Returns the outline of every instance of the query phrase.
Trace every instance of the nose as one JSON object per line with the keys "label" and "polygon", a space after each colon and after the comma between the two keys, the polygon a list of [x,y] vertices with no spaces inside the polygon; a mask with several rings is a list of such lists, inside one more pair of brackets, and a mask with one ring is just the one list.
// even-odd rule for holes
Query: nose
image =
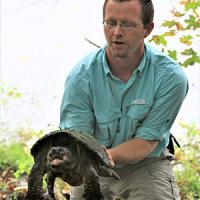
{"label": "nose", "polygon": [[115,28],[114,26],[114,34],[117,35],[122,35],[123,33],[122,29],[120,24],[117,24]]}

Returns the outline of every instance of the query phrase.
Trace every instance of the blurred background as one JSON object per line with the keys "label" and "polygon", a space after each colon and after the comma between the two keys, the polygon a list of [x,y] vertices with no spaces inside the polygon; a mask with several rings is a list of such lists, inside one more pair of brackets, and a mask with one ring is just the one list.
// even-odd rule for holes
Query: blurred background
{"label": "blurred background", "polygon": [[[74,1],[66,0],[3,0],[1,3],[1,69],[0,73],[1,83],[5,83],[5,87],[14,87],[23,95],[19,102],[11,102],[8,109],[4,110],[1,106],[1,118],[14,127],[16,127],[24,125],[38,130],[47,128],[50,126],[59,127],[59,111],[63,90],[64,83],[67,75],[71,69],[84,55],[97,48],[85,40],[86,38],[102,47],[105,43],[102,22],[102,10],[103,0],[96,1],[92,0],[83,1],[79,0]],[[187,123],[194,123],[200,126],[200,67],[196,65],[185,69],[190,82],[190,89],[177,120],[185,121]],[[164,1],[154,0],[155,10],[155,29],[151,35],[159,34],[162,30],[161,24],[166,20],[170,18],[170,12],[174,7],[178,9],[178,5],[176,1]],[[174,40],[170,44],[179,52],[180,46],[177,42],[176,35],[170,40]],[[198,43],[194,43],[195,48],[200,47],[199,40]],[[174,133],[179,133],[179,130],[174,129]],[[157,45],[157,48],[162,48]]]}

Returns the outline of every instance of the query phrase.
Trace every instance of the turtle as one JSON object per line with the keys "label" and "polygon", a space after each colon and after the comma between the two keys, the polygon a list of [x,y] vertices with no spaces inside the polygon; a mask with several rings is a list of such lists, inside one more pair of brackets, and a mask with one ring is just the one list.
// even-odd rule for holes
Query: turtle
{"label": "turtle", "polygon": [[[83,197],[87,200],[99,200],[104,199],[102,192],[100,187],[99,176],[108,177],[112,177],[117,180],[120,180],[120,178],[113,168],[113,162],[107,152],[105,147],[98,142],[94,137],[86,133],[85,133],[67,129],[63,130],[59,130],[53,131],[45,135],[37,140],[31,149],[31,154],[34,159],[34,164],[31,169],[28,180],[28,189],[24,200],[55,200],[54,192],[53,190],[56,177],[59,177],[70,185],[73,186],[78,186],[83,184],[84,188],[84,192]],[[47,183],[48,195],[44,195],[43,190],[43,178],[46,173],[47,175],[46,181]]]}

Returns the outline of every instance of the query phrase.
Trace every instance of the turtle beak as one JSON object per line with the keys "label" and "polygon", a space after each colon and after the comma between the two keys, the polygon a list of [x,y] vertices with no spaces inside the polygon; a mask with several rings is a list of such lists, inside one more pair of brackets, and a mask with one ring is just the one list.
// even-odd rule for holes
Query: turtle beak
{"label": "turtle beak", "polygon": [[54,159],[50,162],[52,166],[53,165],[56,166],[62,164],[63,162],[63,160],[59,159]]}
{"label": "turtle beak", "polygon": [[63,165],[66,167],[71,165],[70,160],[68,156],[64,156],[61,158],[56,158],[51,160],[50,163],[50,164],[52,168],[56,168]]}
{"label": "turtle beak", "polygon": [[66,156],[65,156],[61,158],[56,158],[50,161],[51,165],[57,166],[63,164],[64,163],[68,164],[69,162],[69,158]]}

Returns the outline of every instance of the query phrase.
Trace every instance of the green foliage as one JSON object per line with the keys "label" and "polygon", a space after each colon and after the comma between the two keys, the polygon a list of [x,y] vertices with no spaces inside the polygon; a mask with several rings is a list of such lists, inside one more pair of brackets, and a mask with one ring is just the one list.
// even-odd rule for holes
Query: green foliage
{"label": "green foliage", "polygon": [[44,131],[35,131],[31,129],[26,129],[22,128],[20,129],[16,129],[14,134],[13,137],[11,137],[9,142],[5,143],[5,141],[0,141],[0,171],[3,171],[10,167],[15,171],[15,176],[18,180],[21,176],[25,174],[25,175],[29,174],[31,168],[33,164],[33,159],[30,153],[30,147],[37,139],[43,135],[44,135]]}
{"label": "green foliage", "polygon": [[185,67],[187,67],[188,65],[192,65],[196,63],[200,63],[200,58],[197,53],[198,52],[193,51],[195,50],[191,48],[187,49],[186,49],[182,52],[180,52],[182,53],[180,54],[190,57],[181,64]]}
{"label": "green foliage", "polygon": [[10,99],[14,100],[12,99],[18,99],[22,97],[22,94],[21,93],[16,87],[6,86],[4,82],[0,82],[0,105],[5,105]]}
{"label": "green foliage", "polygon": [[[178,11],[175,7],[171,12],[171,19],[165,20],[161,25],[162,28],[161,33],[152,36],[152,37],[149,41],[154,43],[159,46],[161,46],[162,51],[166,52],[169,56],[178,61],[181,66],[186,67],[196,64],[200,64],[200,58],[198,46],[195,50],[195,46],[191,48],[192,45],[197,45],[200,41],[200,37],[199,33],[200,27],[200,0],[175,0],[180,3],[181,11]],[[173,50],[170,44],[173,44],[179,40],[179,48]],[[170,40],[171,37],[171,42]]]}
{"label": "green foliage", "polygon": [[177,53],[174,49],[173,51],[169,50],[168,51],[168,55],[175,60],[177,59]]}
{"label": "green foliage", "polygon": [[166,46],[167,44],[167,42],[165,38],[165,35],[156,35],[154,36],[153,36],[151,41],[154,41],[155,44],[160,45]]}
{"label": "green foliage", "polygon": [[176,161],[174,167],[175,175],[176,173],[177,182],[179,186],[181,194],[181,199],[184,200],[191,200],[200,199],[200,130],[193,126],[182,124],[182,126],[186,131],[186,138],[185,138],[181,140],[182,145],[181,149],[177,149],[176,152]]}
{"label": "green foliage", "polygon": [[183,2],[184,5],[185,3],[185,10],[188,11],[191,9],[191,10],[195,12],[196,11],[199,6],[200,8],[200,1],[188,1],[187,3]]}
{"label": "green foliage", "polygon": [[[3,119],[3,115],[2,117],[0,117],[0,153],[0,172],[6,170],[6,169],[11,167],[15,172],[15,177],[18,178],[22,175],[24,174],[28,174],[31,168],[33,163],[33,159],[31,155],[30,156],[29,148],[31,144],[34,141],[42,135],[45,133],[42,131],[35,131],[31,128],[23,128],[23,126],[22,125],[17,128],[13,128],[11,124]],[[6,113],[8,108],[12,103],[17,101],[21,101],[22,94],[17,88],[9,86],[1,81],[0,86],[0,106],[4,114]],[[8,138],[1,136],[6,133],[10,136]]]}
{"label": "green foliage", "polygon": [[31,167],[33,163],[32,157],[29,154],[29,152],[26,152],[26,148],[25,148],[24,144],[18,143],[14,143],[7,145],[6,145],[1,142],[0,145],[0,170],[4,171],[3,170],[11,166],[16,172],[15,174],[17,178],[21,175],[29,173]]}

